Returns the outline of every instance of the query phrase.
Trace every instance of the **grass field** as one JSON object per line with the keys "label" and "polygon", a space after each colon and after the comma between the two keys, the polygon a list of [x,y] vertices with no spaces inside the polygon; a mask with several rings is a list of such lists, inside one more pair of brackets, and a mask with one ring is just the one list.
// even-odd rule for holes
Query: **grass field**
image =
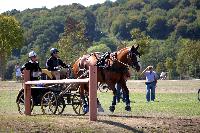
{"label": "grass field", "polygon": [[116,109],[114,113],[110,113],[108,109],[111,103],[112,95],[110,91],[106,93],[98,93],[98,96],[105,110],[105,113],[99,113],[97,122],[89,122],[88,118],[88,114],[85,116],[76,116],[72,109],[71,105],[67,107],[62,115],[42,115],[39,107],[34,108],[33,112],[33,116],[27,116],[19,115],[15,101],[19,88],[21,88],[21,84],[13,82],[0,82],[0,118],[1,122],[0,127],[0,132],[69,132],[200,132],[200,103],[197,99],[197,91],[200,86],[200,81],[196,80],[174,81],[169,81],[159,81],[156,90],[156,101],[154,102],[146,103],[145,98],[145,88],[144,81],[128,81],[127,83],[130,90],[130,95],[132,111],[128,112],[124,110],[125,105],[121,102],[116,105]]}

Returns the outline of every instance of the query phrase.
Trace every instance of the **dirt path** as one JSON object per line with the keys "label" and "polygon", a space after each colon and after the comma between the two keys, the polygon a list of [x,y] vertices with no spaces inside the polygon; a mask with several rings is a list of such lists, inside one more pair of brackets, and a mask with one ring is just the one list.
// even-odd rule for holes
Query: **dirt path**
{"label": "dirt path", "polygon": [[[110,120],[105,117],[103,117],[101,121],[108,124],[117,126],[123,128],[124,128],[128,131],[132,131],[134,132],[138,131],[151,132],[200,132],[200,127],[199,129],[200,123],[200,119],[198,118],[187,118],[189,119],[181,118],[170,118],[152,117],[145,117],[139,116],[127,117],[111,116],[112,119]],[[122,122],[123,120],[123,123],[119,123]]]}
{"label": "dirt path", "polygon": [[[200,87],[200,80],[158,80],[157,86],[156,88],[156,92],[159,93],[197,93],[197,91]],[[143,80],[128,80],[127,85],[130,90],[131,91],[136,92],[140,92],[145,93],[146,89],[145,81]]]}
{"label": "dirt path", "polygon": [[112,133],[117,133],[115,132],[122,133],[143,132],[147,133],[152,132],[168,132],[172,133],[183,132],[196,133],[200,132],[200,127],[199,129],[200,122],[200,118],[176,118],[172,117],[170,118],[154,117],[132,116],[117,116],[113,115],[107,116],[98,116],[98,121],[94,122],[88,121],[88,116],[70,116],[66,115],[60,116],[40,116],[44,119],[38,118],[38,116],[34,117],[16,116],[3,117],[2,118],[0,114],[1,123],[0,127],[0,131],[4,131],[1,129],[7,129],[8,132],[10,128],[14,129],[11,131],[33,132],[37,131],[38,132],[83,132]]}

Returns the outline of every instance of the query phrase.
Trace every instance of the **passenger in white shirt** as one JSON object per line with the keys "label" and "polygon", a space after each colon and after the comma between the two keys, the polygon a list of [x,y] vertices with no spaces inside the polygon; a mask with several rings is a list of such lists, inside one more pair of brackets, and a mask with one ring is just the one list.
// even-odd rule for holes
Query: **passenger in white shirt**
{"label": "passenger in white shirt", "polygon": [[143,73],[146,77],[146,83],[145,81],[146,87],[146,98],[147,102],[152,101],[156,100],[155,99],[155,89],[157,81],[157,75],[155,71],[153,71],[153,66],[149,66],[140,74],[143,75]]}

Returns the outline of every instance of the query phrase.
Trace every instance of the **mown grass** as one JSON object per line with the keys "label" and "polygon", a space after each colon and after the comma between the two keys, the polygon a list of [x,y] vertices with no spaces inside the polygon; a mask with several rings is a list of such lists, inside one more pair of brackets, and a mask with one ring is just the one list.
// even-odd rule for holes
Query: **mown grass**
{"label": "mown grass", "polygon": [[[200,116],[200,103],[197,99],[197,94],[193,93],[160,93],[156,94],[156,98],[155,102],[146,102],[145,95],[144,93],[131,93],[130,97],[132,110],[131,112],[128,112],[124,110],[125,107],[125,103],[121,102],[116,105],[116,109],[115,112],[116,114],[137,116],[151,116],[172,117],[191,117]],[[99,99],[109,114],[108,109],[111,104],[112,94],[105,93],[101,94],[99,94]]]}
{"label": "mown grass", "polygon": [[[197,93],[157,93],[155,102],[148,102],[147,104],[145,97],[145,93],[133,93],[133,91],[130,95],[132,111],[130,112],[125,111],[125,103],[121,102],[116,104],[116,109],[114,113],[115,114],[118,115],[127,115],[136,116],[134,115],[150,116],[154,115],[155,116],[170,116],[168,117],[175,116],[189,116],[187,117],[194,116],[200,116],[200,103],[197,99]],[[15,100],[18,93],[18,91],[14,90],[1,90],[0,93],[0,113],[11,114],[17,114],[17,108]],[[113,114],[113,113],[110,113],[108,109],[111,104],[112,100],[112,95],[111,91],[106,93],[98,93],[98,96],[101,103],[105,110],[105,113],[101,113],[104,114]],[[71,106],[67,106],[66,111],[68,113],[74,114],[75,113],[71,110]],[[36,107],[36,110],[38,110],[38,113],[41,114],[40,107]]]}
{"label": "mown grass", "polygon": [[[32,116],[27,116],[19,115],[15,101],[19,90],[8,88],[9,89],[3,88],[5,89],[0,89],[0,122],[1,120],[0,128],[0,132],[117,132],[115,131],[122,132],[145,131],[143,129],[139,130],[133,126],[126,126],[129,124],[124,124],[127,118],[150,118],[155,118],[159,117],[164,118],[200,118],[200,103],[197,99],[197,92],[193,93],[195,91],[188,91],[188,93],[180,93],[166,92],[156,93],[156,101],[147,103],[145,97],[145,91],[133,92],[132,90],[130,93],[132,111],[130,112],[125,111],[125,105],[123,102],[117,103],[115,112],[113,114],[108,110],[112,100],[112,94],[110,91],[106,93],[98,93],[99,100],[104,108],[105,112],[103,113],[99,113],[99,122],[97,123],[89,122],[88,114],[85,116],[76,116],[71,107],[72,106],[67,106],[67,107],[62,115],[42,115],[40,107],[36,107],[34,112],[37,112]],[[165,130],[170,130],[164,127],[166,129],[158,129],[162,131]],[[156,128],[149,127],[153,130]],[[109,117],[111,116],[118,116],[116,117]],[[147,133],[150,129],[147,129]]]}

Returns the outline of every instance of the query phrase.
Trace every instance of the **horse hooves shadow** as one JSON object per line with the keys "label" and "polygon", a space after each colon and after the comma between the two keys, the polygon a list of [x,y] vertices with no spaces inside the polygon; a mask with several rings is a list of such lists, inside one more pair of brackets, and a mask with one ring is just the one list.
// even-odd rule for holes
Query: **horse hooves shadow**
{"label": "horse hooves shadow", "polygon": [[110,106],[109,109],[112,113],[114,112],[115,108],[115,106]]}
{"label": "horse hooves shadow", "polygon": [[131,111],[131,107],[130,106],[126,106],[125,109],[127,111]]}

